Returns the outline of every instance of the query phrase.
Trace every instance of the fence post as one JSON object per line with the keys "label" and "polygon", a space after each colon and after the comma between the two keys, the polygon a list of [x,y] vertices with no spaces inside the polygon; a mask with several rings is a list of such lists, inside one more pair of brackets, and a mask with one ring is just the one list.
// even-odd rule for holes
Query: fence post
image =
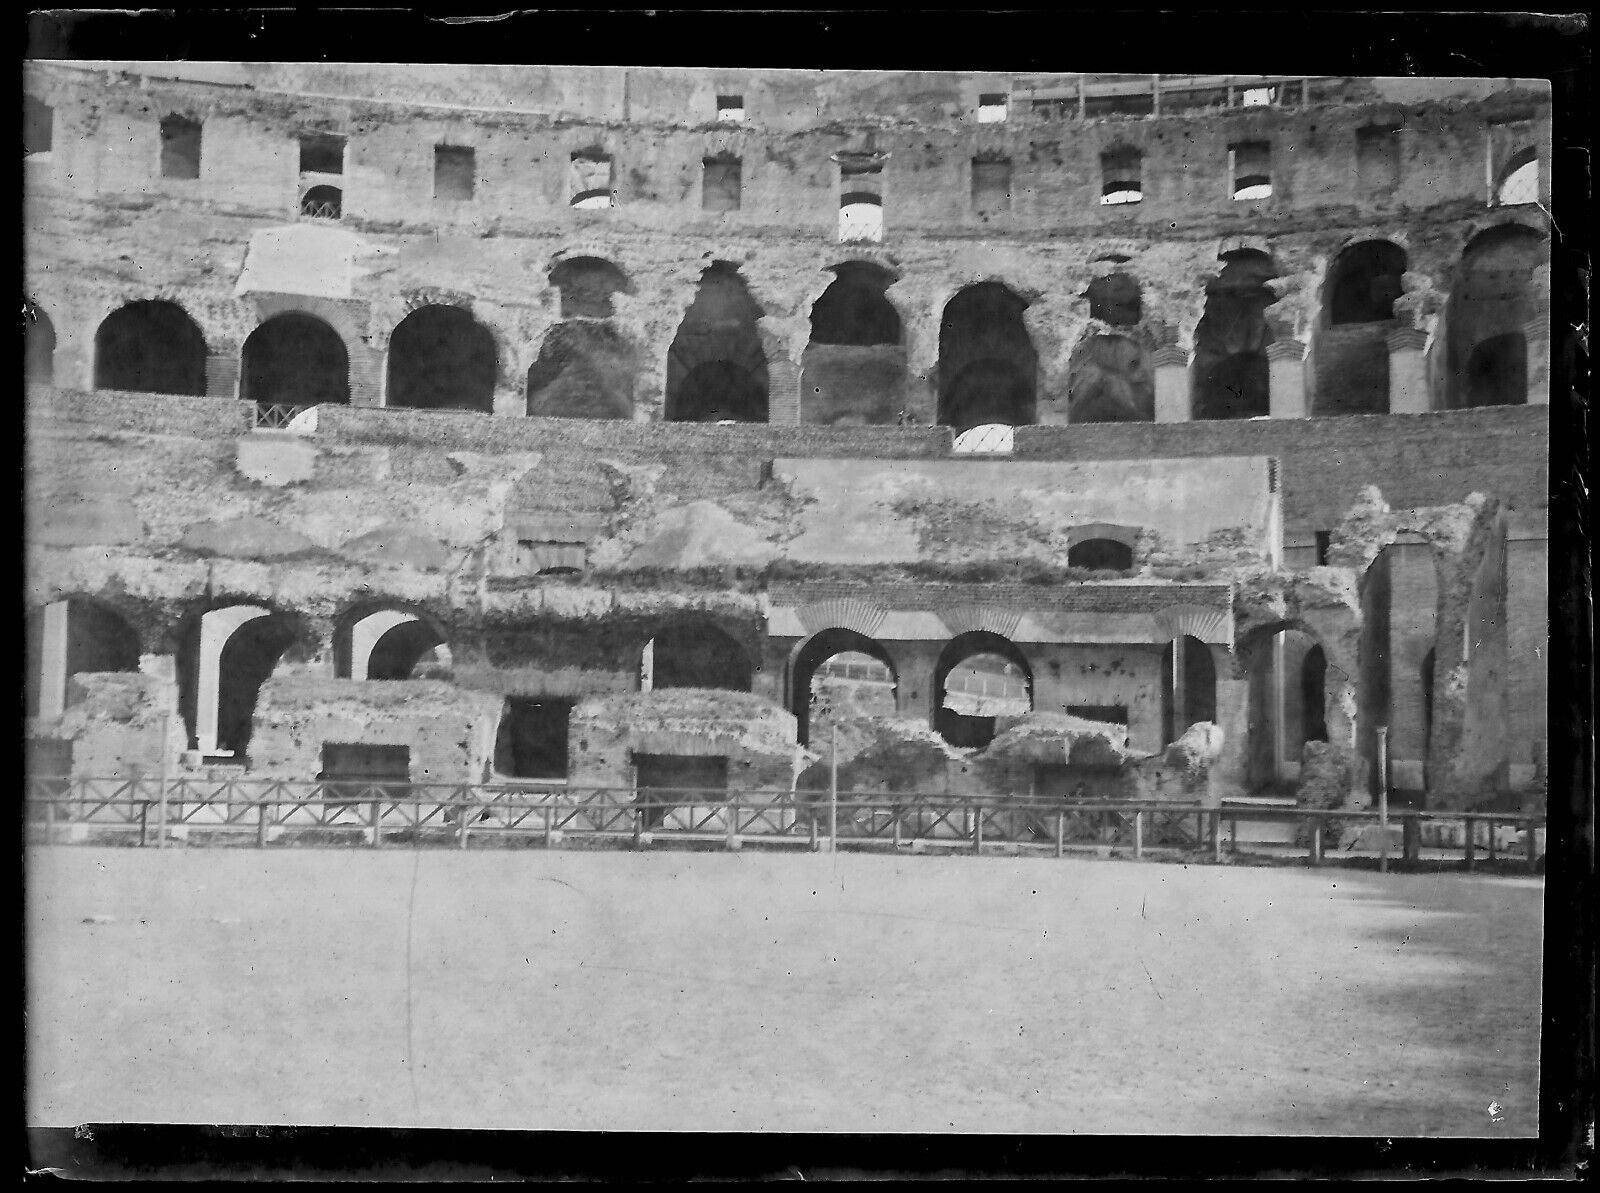
{"label": "fence post", "polygon": [[55,832],[55,797],[51,795],[45,799],[45,844],[53,844]]}
{"label": "fence post", "polygon": [[1471,818],[1463,818],[1464,834],[1464,858],[1466,870],[1470,872],[1475,869],[1476,857],[1476,845]]}
{"label": "fence post", "polygon": [[981,855],[983,840],[983,813],[981,805],[975,805],[973,809],[974,825],[973,834],[975,855]]}
{"label": "fence post", "polygon": [[552,845],[553,816],[554,812],[552,796],[547,794],[544,811],[543,832],[543,847],[548,850]]}
{"label": "fence post", "polygon": [[1064,814],[1058,812],[1055,819],[1055,855],[1058,859],[1064,856]]}
{"label": "fence post", "polygon": [[457,834],[458,848],[467,850],[470,827],[471,814],[469,809],[470,805],[465,803],[457,803],[456,810],[458,819]]}
{"label": "fence post", "polygon": [[896,852],[901,845],[901,818],[898,806],[891,807],[891,814],[893,822],[893,842]]}
{"label": "fence post", "polygon": [[642,836],[643,810],[636,805],[633,810],[632,820],[633,824],[632,841],[632,847],[636,852],[642,848]]}
{"label": "fence post", "polygon": [[1377,729],[1377,752],[1379,819],[1379,873],[1386,873],[1388,869],[1389,846],[1388,831],[1388,815],[1387,726],[1379,725]]}
{"label": "fence post", "polygon": [[733,851],[736,847],[736,833],[738,818],[738,809],[737,794],[735,793],[728,800],[724,844],[726,850]]}
{"label": "fence post", "polygon": [[812,807],[810,816],[808,817],[809,827],[809,844],[812,852],[818,851],[818,834],[817,819],[815,809]]}
{"label": "fence post", "polygon": [[1487,839],[1488,861],[1493,862],[1497,861],[1497,845],[1495,832],[1496,822],[1492,818],[1485,822],[1488,830]]}
{"label": "fence post", "polygon": [[831,724],[829,820],[829,853],[837,853],[837,815],[838,793],[837,752],[837,724]]}
{"label": "fence post", "polygon": [[1323,856],[1323,826],[1321,821],[1315,821],[1312,827],[1309,862],[1312,867],[1318,867],[1322,864]]}
{"label": "fence post", "polygon": [[150,802],[146,800],[140,802],[140,819],[139,842],[140,847],[144,847],[147,843],[147,825]]}
{"label": "fence post", "polygon": [[269,822],[268,803],[264,798],[257,803],[258,815],[256,842],[256,848],[265,848],[267,844]]}
{"label": "fence post", "polygon": [[172,713],[168,710],[163,717],[162,728],[161,757],[158,782],[157,831],[156,847],[160,849],[165,847],[167,812],[168,747],[170,735]]}
{"label": "fence post", "polygon": [[1529,818],[1526,822],[1528,861],[1528,869],[1530,873],[1538,873],[1537,861],[1538,857],[1536,834],[1537,826],[1535,819]]}
{"label": "fence post", "polygon": [[371,818],[372,848],[380,848],[382,844],[382,826],[381,822],[382,800],[373,800],[372,805]]}
{"label": "fence post", "polygon": [[1136,860],[1142,858],[1143,846],[1144,812],[1139,810],[1134,813],[1133,829],[1134,833],[1134,850],[1133,855]]}
{"label": "fence post", "polygon": [[1210,817],[1211,823],[1211,853],[1213,862],[1220,862],[1222,858],[1221,819],[1221,810],[1213,810]]}

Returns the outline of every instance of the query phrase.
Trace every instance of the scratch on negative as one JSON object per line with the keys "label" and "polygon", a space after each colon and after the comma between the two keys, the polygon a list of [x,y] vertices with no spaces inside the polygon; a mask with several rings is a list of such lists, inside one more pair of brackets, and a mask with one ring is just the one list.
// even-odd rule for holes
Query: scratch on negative
{"label": "scratch on negative", "polygon": [[1157,993],[1158,999],[1164,1001],[1164,997],[1157,987],[1151,974],[1141,957],[1138,959],[1140,964],[1152,986],[1153,990]]}
{"label": "scratch on negative", "polygon": [[414,863],[408,902],[405,963],[406,975],[406,1037],[407,1043],[406,1066],[415,1113],[420,1116],[420,1102],[416,1077],[413,1020],[413,991],[412,946],[414,931],[414,910],[421,851],[413,850]]}

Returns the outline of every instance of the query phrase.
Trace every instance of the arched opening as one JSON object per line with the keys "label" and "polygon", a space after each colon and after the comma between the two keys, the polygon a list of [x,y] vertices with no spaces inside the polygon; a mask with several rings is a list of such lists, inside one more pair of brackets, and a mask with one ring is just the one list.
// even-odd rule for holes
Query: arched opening
{"label": "arched opening", "polygon": [[1068,388],[1068,418],[1070,423],[1147,422],[1154,420],[1154,381],[1145,350],[1134,340],[1125,336],[1095,335],[1082,342],[1074,353],[1069,369]]}
{"label": "arched opening", "polygon": [[1265,349],[1274,337],[1265,317],[1265,308],[1278,300],[1266,283],[1278,274],[1270,258],[1262,251],[1245,249],[1222,254],[1223,269],[1208,283],[1206,305],[1197,329],[1194,362],[1194,418],[1198,420],[1262,417],[1270,412],[1269,367]]}
{"label": "arched opening", "polygon": [[73,597],[33,611],[26,621],[26,661],[25,684],[28,716],[57,716],[66,707],[68,686],[71,676],[82,673],[139,672],[141,648],[139,635],[129,622],[112,608],[92,598]]}
{"label": "arched opening", "polygon": [[895,422],[903,404],[905,362],[900,316],[884,293],[894,279],[887,271],[868,262],[847,262],[831,268],[836,278],[811,308],[811,337],[802,357],[802,421],[822,425],[886,424]]}
{"label": "arched opening", "polygon": [[1124,572],[1133,569],[1133,552],[1131,546],[1123,542],[1107,538],[1094,538],[1075,543],[1068,549],[1068,566],[1088,570]]}
{"label": "arched opening", "polygon": [[338,187],[326,184],[319,184],[306,190],[301,198],[300,211],[303,216],[321,219],[338,220],[342,218],[342,190]]}
{"label": "arched opening", "polygon": [[1037,357],[1022,317],[1028,303],[1001,283],[985,282],[965,288],[946,305],[941,323],[939,366],[939,424],[963,429],[987,423],[1027,426],[1035,421]]}
{"label": "arched opening", "polygon": [[161,300],[133,302],[112,313],[100,324],[95,337],[95,388],[181,395],[203,396],[206,391],[206,343],[201,330],[179,305]]}
{"label": "arched opening", "polygon": [[335,676],[359,681],[402,680],[426,676],[451,664],[451,655],[442,633],[432,621],[402,609],[383,608],[349,614],[336,626],[333,637]]}
{"label": "arched opening", "polygon": [[940,654],[934,677],[935,706],[934,728],[950,745],[966,748],[982,748],[994,739],[999,719],[1024,716],[1033,708],[1033,683],[1031,670],[1023,653],[1010,641],[989,631],[969,631],[951,640]]}
{"label": "arched opening", "polygon": [[25,381],[30,384],[51,384],[53,380],[53,359],[56,342],[56,336],[52,322],[44,311],[34,304],[28,302],[25,307],[24,328],[24,349]]}
{"label": "arched opening", "polygon": [[492,413],[498,355],[492,334],[466,311],[452,306],[429,305],[412,312],[394,329],[389,347],[387,402],[390,407],[435,410],[463,410]]}
{"label": "arched opening", "polygon": [[578,320],[552,326],[527,377],[527,414],[531,416],[600,419],[632,419],[634,409],[633,384],[641,364],[639,353],[620,331],[606,323]]}
{"label": "arched opening", "polygon": [[1526,403],[1527,399],[1527,356],[1524,336],[1526,324],[1541,311],[1543,296],[1534,292],[1535,271],[1545,260],[1546,248],[1542,234],[1520,225],[1504,223],[1477,235],[1465,249],[1445,312],[1444,408]]}
{"label": "arched opening", "polygon": [[1466,390],[1464,405],[1470,408],[1500,405],[1525,404],[1527,399],[1527,350],[1524,333],[1510,332],[1491,337],[1475,345],[1468,360],[1465,376]]}
{"label": "arched opening", "polygon": [[790,709],[796,719],[798,742],[809,743],[814,725],[822,727],[837,720],[863,716],[894,717],[899,677],[886,650],[874,640],[858,632],[842,628],[830,628],[810,637],[798,650],[791,665]]}
{"label": "arched opening", "polygon": [[1086,296],[1089,300],[1091,317],[1114,325],[1125,326],[1137,324],[1142,316],[1142,295],[1140,286],[1132,276],[1123,272],[1114,272],[1104,277],[1093,279],[1087,288]]}
{"label": "arched opening", "polygon": [[1171,743],[1181,737],[1192,724],[1216,721],[1216,674],[1210,646],[1193,636],[1185,635],[1173,639],[1164,647],[1162,663],[1162,700],[1163,744]]}
{"label": "arched opening", "polygon": [[1248,781],[1252,790],[1287,792],[1300,777],[1300,767],[1306,741],[1327,740],[1325,691],[1327,666],[1324,649],[1311,635],[1299,629],[1287,628],[1257,638],[1244,652],[1245,666],[1249,678]]}
{"label": "arched opening", "polygon": [[860,242],[877,243],[882,241],[884,228],[882,199],[879,195],[863,192],[848,192],[841,195],[838,234],[840,243]]}
{"label": "arched opening", "polygon": [[549,282],[560,291],[560,314],[562,319],[580,318],[603,319],[615,315],[613,295],[617,293],[632,294],[633,290],[625,271],[606,259],[585,256],[562,259],[549,272]]}
{"label": "arched opening", "polygon": [[1366,241],[1346,247],[1333,261],[1323,291],[1322,323],[1313,342],[1315,379],[1313,413],[1317,415],[1387,413],[1389,408],[1389,351],[1386,337],[1393,328],[1394,303],[1402,294],[1407,258],[1403,249],[1387,241]]}
{"label": "arched opening", "polygon": [[716,626],[705,622],[688,622],[662,628],[645,646],[641,662],[641,690],[648,691],[669,688],[701,688],[750,692],[754,686],[750,658],[742,646]]}
{"label": "arched opening", "polygon": [[253,730],[253,718],[261,687],[299,636],[297,619],[257,605],[229,605],[208,610],[193,620],[179,642],[177,654],[180,711],[188,733],[190,746],[208,756],[245,757]]}
{"label": "arched opening", "polygon": [[1502,168],[1494,193],[1494,206],[1506,206],[1537,203],[1539,199],[1539,168],[1536,148],[1528,145],[1514,153]]}
{"label": "arched opening", "polygon": [[349,400],[349,371],[347,350],[340,336],[321,319],[301,313],[284,313],[270,319],[254,330],[245,342],[242,354],[241,397],[264,406],[283,403],[296,405],[347,404]]}
{"label": "arched opening", "polygon": [[765,422],[767,418],[768,378],[766,359],[757,328],[762,313],[734,266],[718,261],[703,272],[695,298],[685,314],[668,354],[665,416],[668,421],[716,421]]}
{"label": "arched opening", "polygon": [[1389,241],[1366,241],[1348,247],[1335,259],[1327,284],[1330,321],[1335,325],[1385,321],[1393,318],[1393,305],[1403,292],[1403,278],[1408,260],[1403,249]]}

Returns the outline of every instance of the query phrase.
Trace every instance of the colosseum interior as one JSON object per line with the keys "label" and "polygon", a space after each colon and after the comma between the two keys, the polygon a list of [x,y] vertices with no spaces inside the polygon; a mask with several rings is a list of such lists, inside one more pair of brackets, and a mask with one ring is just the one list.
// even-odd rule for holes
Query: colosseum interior
{"label": "colosseum interior", "polygon": [[1393,801],[1429,808],[1544,808],[1546,721],[1550,92],[1540,81],[1250,76],[1019,75],[845,71],[38,62],[26,64],[27,728],[34,774],[393,780],[510,789],[706,787],[817,791],[835,757],[848,790],[1363,804],[1388,772]]}

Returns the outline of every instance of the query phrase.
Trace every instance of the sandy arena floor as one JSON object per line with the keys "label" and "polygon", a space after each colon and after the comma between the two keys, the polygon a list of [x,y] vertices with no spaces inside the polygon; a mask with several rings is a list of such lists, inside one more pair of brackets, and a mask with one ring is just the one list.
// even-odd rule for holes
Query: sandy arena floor
{"label": "sandy arena floor", "polygon": [[163,851],[61,846],[28,850],[28,1122],[34,1126],[116,1121],[571,1129],[1436,1135],[1528,1136],[1536,1134],[1542,879],[998,858],[845,855],[194,849]]}

